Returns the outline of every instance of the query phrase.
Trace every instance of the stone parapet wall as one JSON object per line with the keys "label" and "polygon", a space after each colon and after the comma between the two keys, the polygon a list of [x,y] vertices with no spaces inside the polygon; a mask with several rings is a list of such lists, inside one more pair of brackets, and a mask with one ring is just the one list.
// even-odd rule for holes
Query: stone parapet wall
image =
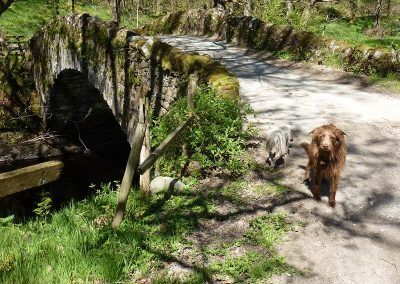
{"label": "stone parapet wall", "polygon": [[142,37],[124,28],[117,28],[113,22],[105,22],[86,14],[58,18],[44,27],[30,40],[30,49],[32,56],[34,77],[37,90],[41,97],[42,109],[45,114],[49,115],[49,97],[56,78],[64,69],[74,69],[86,75],[90,82],[98,89],[113,112],[118,122],[129,138],[137,121],[137,108],[140,97],[147,96],[152,107],[153,116],[162,115],[177,98],[186,94],[189,74],[198,74],[200,83],[207,85],[216,90],[219,95],[227,96],[233,99],[239,99],[239,85],[236,77],[218,63],[208,56],[184,52],[167,44],[150,37]]}
{"label": "stone parapet wall", "polygon": [[164,16],[145,26],[139,32],[153,35],[160,34],[183,34],[212,36],[231,43],[260,50],[277,51],[286,50],[294,54],[297,59],[313,59],[321,63],[332,55],[337,55],[344,70],[367,74],[378,73],[383,74],[400,72],[400,51],[388,51],[360,46],[354,46],[304,31],[294,29],[289,26],[281,26],[267,23],[250,16],[239,16],[225,12],[219,9],[197,10],[182,11]]}

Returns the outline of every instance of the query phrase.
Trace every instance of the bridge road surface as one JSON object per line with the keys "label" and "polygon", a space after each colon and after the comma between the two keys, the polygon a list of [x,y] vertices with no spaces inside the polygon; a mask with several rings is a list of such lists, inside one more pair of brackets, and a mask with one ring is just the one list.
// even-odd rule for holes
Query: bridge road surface
{"label": "bridge road surface", "polygon": [[[290,232],[278,248],[279,253],[285,256],[289,264],[306,272],[304,275],[291,276],[285,275],[272,278],[273,283],[400,283],[400,102],[400,96],[383,94],[351,82],[337,83],[307,69],[294,70],[277,66],[267,59],[263,60],[260,54],[208,38],[185,36],[162,37],[160,39],[184,50],[211,55],[238,76],[240,84],[240,95],[255,111],[255,117],[249,120],[256,124],[263,133],[274,127],[288,124],[295,132],[295,144],[286,162],[283,183],[296,191],[309,195],[311,197],[285,205],[281,208],[289,212],[289,217],[294,220],[302,220],[306,225],[295,232]],[[346,165],[341,177],[336,199],[337,203],[336,208],[332,209],[327,206],[327,196],[319,203],[312,199],[309,189],[301,183],[307,159],[303,151],[298,146],[301,142],[310,140],[308,133],[316,127],[328,123],[333,123],[346,132],[349,150]]]}

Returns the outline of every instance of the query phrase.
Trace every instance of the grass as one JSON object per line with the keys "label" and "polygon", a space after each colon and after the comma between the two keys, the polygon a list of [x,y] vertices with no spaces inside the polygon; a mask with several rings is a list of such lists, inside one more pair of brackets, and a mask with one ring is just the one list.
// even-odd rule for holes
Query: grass
{"label": "grass", "polygon": [[362,18],[357,18],[354,23],[350,23],[348,20],[344,19],[332,21],[326,25],[325,36],[349,43],[353,45],[363,45],[374,48],[379,48],[389,50],[393,49],[400,50],[400,20],[393,18],[383,18],[382,23],[382,28],[393,34],[377,38],[369,36],[363,33],[364,30],[373,26],[373,19],[370,17],[364,17]]}
{"label": "grass", "polygon": [[400,93],[400,84],[399,75],[394,73],[390,73],[385,76],[382,76],[378,74],[374,74],[369,76],[368,78],[369,82],[376,85],[381,86],[389,90]]}
{"label": "grass", "polygon": [[[22,40],[27,40],[33,36],[38,29],[49,21],[53,17],[54,13],[51,7],[46,4],[46,0],[19,0],[14,2],[0,18],[0,29],[8,36],[22,36]],[[92,4],[85,1],[78,1],[76,3],[76,12],[79,13],[87,12],[92,16],[98,17],[104,20],[111,20],[111,16],[109,6],[102,4]],[[123,14],[122,17],[122,25],[132,28],[136,27],[136,19],[134,15]],[[64,15],[70,13],[70,0],[60,0],[60,7],[59,14]],[[143,25],[156,17],[149,15],[139,15],[139,25]]]}
{"label": "grass", "polygon": [[258,244],[271,250],[273,249],[277,242],[279,242],[286,232],[290,229],[290,225],[285,221],[285,215],[281,214],[275,214],[271,215],[267,215],[253,220],[250,224],[250,229],[247,231],[246,236],[249,240],[256,244]]}
{"label": "grass", "polygon": [[220,262],[216,262],[211,265],[211,269],[221,274],[228,275],[234,280],[233,283],[253,283],[270,278],[273,274],[292,273],[296,271],[288,265],[282,257],[275,255],[267,257],[261,253],[251,251],[244,254],[246,255],[236,257],[234,256],[230,257],[225,260]]}
{"label": "grass", "polygon": [[[207,259],[219,254],[218,260],[202,266],[194,265],[190,267],[193,272],[183,279],[175,279],[165,268],[170,262],[178,262],[182,249],[193,248],[188,236],[199,228],[199,224],[204,220],[213,219],[217,200],[241,195],[240,191],[244,186],[243,182],[238,181],[222,189],[220,196],[197,193],[188,188],[174,193],[162,192],[150,198],[144,199],[134,190],[128,202],[126,218],[118,230],[113,230],[110,224],[114,211],[114,205],[116,201],[118,184],[107,184],[99,187],[96,194],[81,202],[72,203],[56,212],[44,213],[41,209],[36,211],[42,216],[16,225],[11,220],[0,222],[0,283],[38,283],[105,282],[137,282],[143,279],[149,279],[155,283],[204,283],[217,274],[227,275],[235,279],[264,280],[274,274],[291,273],[295,270],[285,263],[284,259],[276,254],[273,248],[290,226],[285,223],[284,216],[278,215],[254,220],[246,237],[219,247],[205,249],[203,253]],[[239,257],[232,256],[226,253],[232,246],[239,246],[248,243],[260,246],[260,251],[254,249]],[[265,236],[263,240],[249,237],[253,234]]]}
{"label": "grass", "polygon": [[52,15],[52,11],[46,4],[46,0],[19,0],[12,4],[0,18],[0,26],[7,36],[21,36],[25,39],[29,39],[41,26],[51,19]]}
{"label": "grass", "polygon": [[[400,86],[399,75],[395,73],[391,72],[392,73],[384,74],[384,75],[376,73],[373,73],[367,77],[367,81],[372,84],[377,86],[382,87],[387,90],[394,92],[400,92]],[[325,59],[324,63],[325,65],[337,68],[344,68],[343,64],[338,54],[334,53],[327,57]],[[357,73],[357,66],[353,66],[354,70],[351,70]]]}
{"label": "grass", "polygon": [[278,181],[269,181],[262,184],[254,186],[254,191],[259,195],[267,195],[280,196],[286,193],[289,190],[284,186],[280,185]]}
{"label": "grass", "polygon": [[[253,219],[243,239],[232,244],[226,244],[216,248],[208,248],[209,253],[226,257],[222,260],[218,260],[211,263],[210,270],[221,275],[226,275],[236,283],[243,282],[256,283],[260,281],[264,281],[273,275],[285,273],[293,274],[298,272],[295,268],[287,264],[284,258],[278,255],[274,252],[274,248],[284,235],[291,227],[286,221],[284,215],[279,214],[272,214]],[[247,248],[244,253],[238,255],[237,253],[229,254],[229,250],[236,247],[246,246],[246,244],[261,247],[268,250],[266,254],[264,250],[255,250],[251,248]]]}

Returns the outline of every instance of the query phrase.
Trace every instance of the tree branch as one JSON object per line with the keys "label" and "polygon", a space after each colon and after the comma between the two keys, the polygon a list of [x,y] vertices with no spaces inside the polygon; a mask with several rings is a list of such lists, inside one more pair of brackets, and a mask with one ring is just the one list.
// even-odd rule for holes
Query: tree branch
{"label": "tree branch", "polygon": [[15,0],[0,0],[0,17],[9,7],[14,1]]}

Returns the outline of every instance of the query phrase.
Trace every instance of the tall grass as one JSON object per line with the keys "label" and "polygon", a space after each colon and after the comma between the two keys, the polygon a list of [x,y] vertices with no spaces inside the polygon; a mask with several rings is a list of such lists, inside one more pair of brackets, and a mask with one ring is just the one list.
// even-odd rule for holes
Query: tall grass
{"label": "tall grass", "polygon": [[[239,199],[241,195],[237,187],[250,186],[240,182],[232,186],[228,186],[205,195],[188,188],[177,192],[162,192],[144,200],[136,191],[132,192],[128,202],[126,217],[118,230],[111,229],[111,222],[117,197],[118,184],[107,184],[99,187],[96,194],[81,202],[73,203],[43,218],[32,219],[20,224],[0,223],[0,283],[38,283],[127,282],[136,283],[142,279],[150,280],[156,283],[206,283],[216,274],[234,275],[235,279],[268,279],[271,275],[287,272],[291,273],[295,270],[285,263],[284,259],[274,253],[273,246],[289,228],[282,216],[278,215],[253,221],[248,236],[233,244],[226,244],[223,249],[203,251],[206,259],[218,253],[218,261],[202,265],[188,265],[193,272],[185,281],[177,281],[164,269],[170,262],[181,262],[181,250],[193,250],[193,259],[197,259],[195,247],[188,236],[199,229],[199,224],[206,220],[215,219],[216,205],[220,200],[232,200],[236,205],[245,202]],[[230,246],[251,242],[252,250],[247,252],[245,256],[235,259],[226,253]],[[264,247],[257,251],[256,244]],[[249,261],[260,262],[255,266]],[[253,239],[257,234],[261,237]],[[270,253],[265,254],[266,248]]]}

